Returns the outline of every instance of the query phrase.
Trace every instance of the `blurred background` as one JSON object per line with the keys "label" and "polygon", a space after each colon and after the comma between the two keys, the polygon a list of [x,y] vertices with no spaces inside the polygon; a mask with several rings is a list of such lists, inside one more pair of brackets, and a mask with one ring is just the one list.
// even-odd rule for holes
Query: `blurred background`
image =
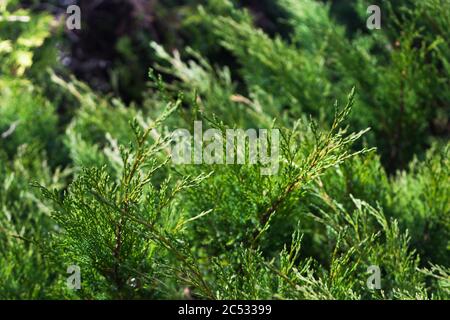
{"label": "blurred background", "polygon": [[[431,146],[430,137],[449,138],[448,106],[449,102],[447,69],[448,47],[442,44],[449,34],[443,27],[448,20],[448,15],[442,15],[442,20],[433,21],[432,10],[443,0],[433,0],[423,4],[414,0],[377,1],[382,8],[383,30],[372,32],[366,28],[367,2],[362,0],[301,1],[240,0],[232,3],[238,8],[247,9],[256,28],[261,28],[270,38],[280,38],[302,50],[307,50],[317,43],[317,48],[324,56],[322,60],[330,71],[329,85],[336,83],[337,94],[327,89],[330,104],[354,83],[370,109],[371,116],[364,111],[354,117],[358,130],[366,126],[374,127],[374,143],[381,148],[383,162],[390,173],[406,166],[415,153],[420,155]],[[157,53],[149,44],[153,41],[161,45],[170,53],[176,50],[185,58],[186,48],[192,48],[213,65],[230,67],[232,80],[237,84],[237,91],[245,96],[249,93],[240,70],[244,62],[228,47],[220,43],[224,38],[214,30],[214,23],[203,18],[199,12],[199,7],[210,11],[211,16],[228,14],[221,1],[179,0],[118,0],[72,1],[68,0],[40,1],[7,1],[36,13],[49,14],[54,18],[52,36],[44,40],[58,50],[51,53],[46,45],[39,49],[35,57],[53,54],[60,65],[96,91],[115,95],[126,103],[142,103],[148,84],[148,69],[158,61]],[[82,30],[68,30],[64,27],[67,7],[73,4],[79,5],[82,13]],[[408,83],[395,85],[389,89],[383,80],[369,79],[375,73],[391,72],[386,77],[386,82],[400,81],[403,64],[408,64],[417,79],[410,78]],[[349,45],[344,49],[344,43],[338,44],[339,38],[328,40],[330,28],[339,28]],[[365,54],[358,57],[358,45],[370,55],[368,59],[374,68],[363,71]],[[286,8],[297,5],[301,11],[305,4],[309,8],[295,17]],[[309,4],[314,2],[326,4],[329,16]],[[345,71],[337,70],[335,59],[339,59]],[[404,116],[409,112],[404,104],[411,102],[411,114]],[[399,124],[406,127],[396,131],[392,129]],[[366,79],[362,79],[356,72],[365,72]],[[377,113],[381,107],[388,118]],[[321,117],[314,109],[309,114]],[[43,66],[35,63],[34,70]],[[340,87],[339,83],[345,83],[346,87]],[[396,96],[397,101],[392,100],[392,95]],[[307,39],[296,40],[302,36]],[[169,75],[164,80],[172,79]]]}
{"label": "blurred background", "polygon": [[[150,41],[157,41],[169,50],[177,49],[181,50],[188,45],[195,48],[207,57],[222,65],[233,64],[232,55],[218,48],[216,44],[208,41],[207,33],[202,33],[203,27],[196,17],[197,6],[209,3],[204,0],[102,0],[69,0],[35,1],[20,1],[20,5],[33,11],[50,13],[58,19],[65,19],[67,6],[79,4],[82,14],[82,28],[79,32],[65,30],[61,49],[62,61],[79,79],[87,82],[94,88],[105,92],[112,91],[119,94],[127,102],[141,100],[147,77],[147,71],[155,60],[154,52],[149,45]],[[268,0],[235,0],[237,6],[248,9],[254,19],[255,25],[261,28],[269,35],[280,35],[287,39],[292,29],[288,21],[288,15],[276,1]],[[356,1],[328,0],[334,18],[346,26],[349,36],[358,32],[367,32],[366,21],[357,14],[354,6]]]}

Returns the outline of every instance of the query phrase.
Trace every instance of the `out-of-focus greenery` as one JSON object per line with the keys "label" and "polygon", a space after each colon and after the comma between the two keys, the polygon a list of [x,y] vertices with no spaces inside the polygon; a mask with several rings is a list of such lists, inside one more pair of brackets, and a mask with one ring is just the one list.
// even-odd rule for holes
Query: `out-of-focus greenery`
{"label": "out-of-focus greenery", "polygon": [[[66,31],[63,18],[37,1],[10,1],[0,1],[0,299],[149,299],[186,298],[229,299],[450,299],[450,166],[449,162],[450,60],[450,2],[445,0],[401,1],[378,1],[383,13],[381,30],[366,30],[368,0],[344,1],[283,0],[271,1],[103,1],[94,10],[81,1],[83,22],[82,31]],[[280,167],[277,175],[261,176],[261,165],[173,165],[170,159],[171,131],[180,128],[192,129],[195,120],[203,121],[204,129],[251,128],[280,129]],[[82,290],[71,290],[66,286],[67,266],[81,266]],[[381,290],[367,289],[368,267],[376,265],[381,268]],[[122,16],[112,8],[129,8]],[[114,19],[96,20],[97,15]]]}

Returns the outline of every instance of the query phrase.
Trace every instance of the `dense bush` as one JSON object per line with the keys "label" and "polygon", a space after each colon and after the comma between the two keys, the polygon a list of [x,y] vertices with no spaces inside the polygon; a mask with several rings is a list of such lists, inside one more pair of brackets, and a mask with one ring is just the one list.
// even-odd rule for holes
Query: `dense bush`
{"label": "dense bush", "polygon": [[[441,0],[379,2],[383,13],[382,30],[366,30],[368,0],[326,2],[309,0],[248,1],[212,0],[208,1],[130,1],[102,3],[97,11],[82,1],[83,30],[68,32],[58,10],[47,10],[37,2],[3,1],[0,7],[0,299],[170,299],[450,299],[450,197],[449,130],[450,92],[449,1]],[[194,121],[202,121],[204,129],[261,128],[280,131],[279,169],[276,175],[262,175],[263,163],[236,165],[175,165],[171,158],[172,132],[180,127],[193,131]],[[121,15],[113,8],[127,8],[128,15],[115,25],[123,28],[100,40],[101,56],[95,55],[95,32],[106,32],[110,20],[95,21],[96,15],[117,18]],[[66,269],[74,264],[81,269],[81,290],[68,289]],[[381,289],[368,289],[369,266],[381,268]],[[106,75],[82,66],[98,60],[106,61]],[[164,31],[164,18],[175,16],[175,26]],[[137,18],[136,5],[146,14]]]}

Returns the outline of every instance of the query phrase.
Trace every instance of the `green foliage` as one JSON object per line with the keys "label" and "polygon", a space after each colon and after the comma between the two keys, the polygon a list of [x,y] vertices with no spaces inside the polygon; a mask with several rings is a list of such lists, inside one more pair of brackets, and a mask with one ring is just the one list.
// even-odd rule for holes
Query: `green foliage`
{"label": "green foliage", "polygon": [[[190,45],[175,49],[158,41],[150,43],[152,69],[147,83],[131,88],[135,75],[148,72],[138,64],[142,57],[132,50],[134,37],[121,37],[114,48],[121,53],[111,72],[113,90],[125,85],[132,96],[142,94],[141,102],[124,103],[116,90],[110,94],[99,93],[56,64],[53,43],[61,40],[51,27],[52,16],[19,8],[16,1],[1,2],[0,14],[0,298],[13,299],[450,299],[450,174],[448,132],[450,50],[447,42],[450,7],[447,0],[401,1],[395,6],[383,0],[383,29],[371,31],[365,29],[367,1],[323,2],[308,0],[279,0],[260,4],[281,18],[269,28],[254,17],[252,9],[243,9],[240,1],[210,0],[197,7],[197,1],[187,1],[182,10],[186,30],[197,30],[184,39]],[[175,165],[171,158],[174,129],[192,129],[194,121],[202,121],[204,130],[215,128],[225,137],[228,129],[260,128],[280,132],[278,171],[272,175],[262,175],[263,162],[252,164]],[[81,290],[71,290],[67,285],[67,267],[74,265],[81,267]],[[369,270],[375,266],[381,270],[381,289],[368,289]],[[156,6],[167,16],[177,3]],[[346,24],[343,14],[350,12],[360,19]]]}
{"label": "green foliage", "polygon": [[[53,19],[50,15],[46,14],[35,15],[26,10],[18,8],[17,1],[5,0],[0,5],[0,60],[1,66],[0,70],[3,74],[15,76],[22,76],[29,68],[33,66],[33,61],[35,58],[36,48],[42,47],[45,41],[51,34],[51,24]],[[45,69],[51,62],[54,55],[51,51],[46,50],[46,57],[35,62],[35,68]]]}
{"label": "green foliage", "polygon": [[18,150],[16,158],[10,162],[4,155],[0,156],[1,165],[0,170],[0,244],[0,276],[2,280],[0,290],[0,297],[4,299],[41,299],[49,296],[52,291],[60,291],[55,286],[55,276],[61,268],[61,261],[54,264],[49,262],[46,258],[46,253],[42,245],[44,234],[55,228],[53,221],[49,217],[52,208],[48,201],[42,200],[39,191],[29,185],[29,181],[37,181],[52,188],[63,188],[66,184],[66,179],[70,172],[58,170],[52,171],[48,164],[45,156],[38,148],[28,145],[22,145]]}
{"label": "green foliage", "polygon": [[48,153],[52,154],[56,153],[58,144],[57,129],[57,119],[54,108],[32,85],[20,81],[12,80],[0,80],[0,98],[2,102],[0,109],[0,134],[1,132],[0,144],[1,150],[11,157],[16,153],[20,145],[25,144],[36,144],[46,149]]}
{"label": "green foliage", "polygon": [[394,216],[401,220],[405,227],[410,230],[416,247],[420,253],[429,257],[432,262],[446,265],[450,263],[448,254],[450,234],[450,226],[449,179],[450,175],[449,152],[449,144],[441,145],[435,145],[428,151],[426,159],[421,162],[415,160],[410,164],[409,173],[401,172],[393,179],[388,205]]}

